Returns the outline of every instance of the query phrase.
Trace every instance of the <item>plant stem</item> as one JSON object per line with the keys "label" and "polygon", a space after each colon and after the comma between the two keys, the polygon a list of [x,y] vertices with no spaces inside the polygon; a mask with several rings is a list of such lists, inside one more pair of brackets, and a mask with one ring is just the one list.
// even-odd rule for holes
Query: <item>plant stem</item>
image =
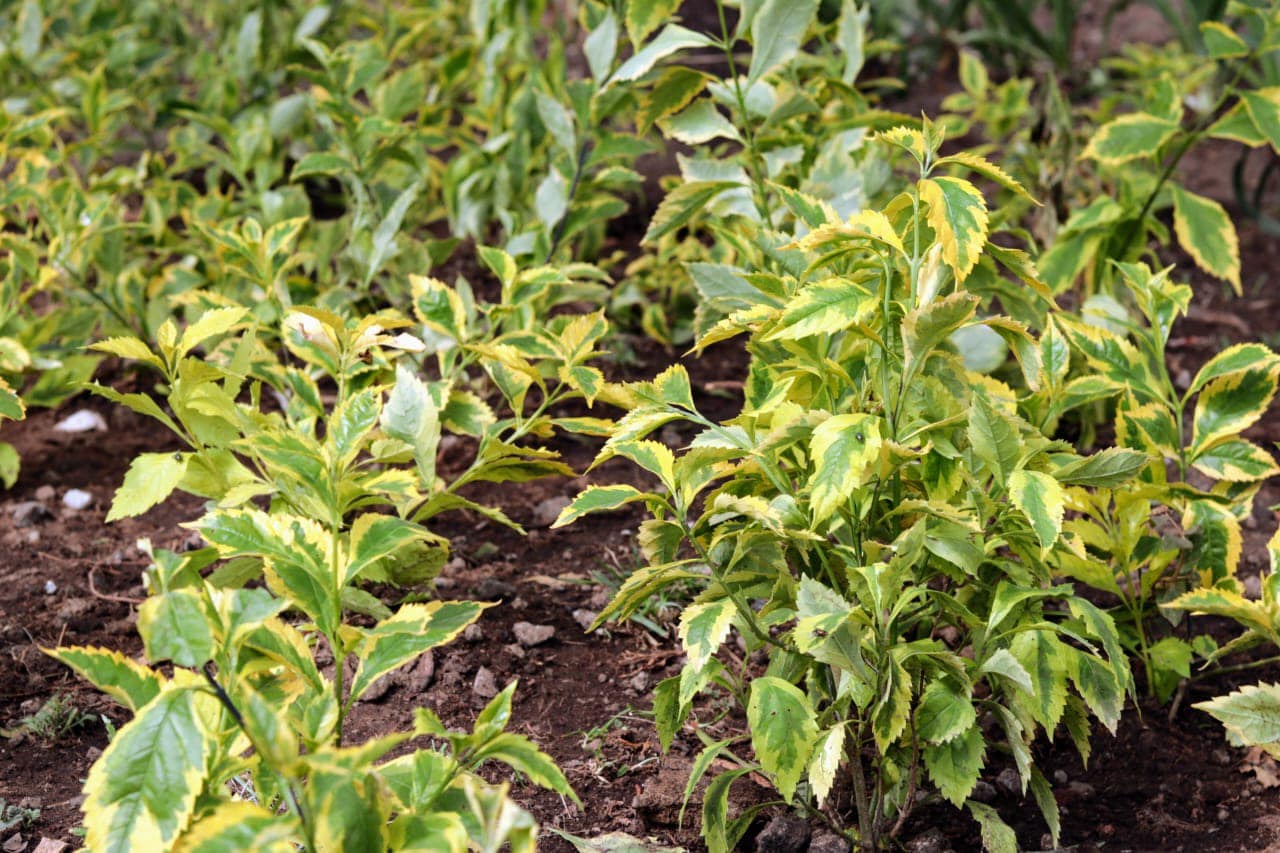
{"label": "plant stem", "polygon": [[733,45],[727,26],[723,0],[716,0],[716,4],[721,32],[721,47],[725,56],[738,112],[739,123],[748,157],[747,167],[752,184],[752,195],[754,204],[763,224],[767,226],[771,221],[764,182],[765,167],[758,148],[754,130],[747,107],[732,49]]}

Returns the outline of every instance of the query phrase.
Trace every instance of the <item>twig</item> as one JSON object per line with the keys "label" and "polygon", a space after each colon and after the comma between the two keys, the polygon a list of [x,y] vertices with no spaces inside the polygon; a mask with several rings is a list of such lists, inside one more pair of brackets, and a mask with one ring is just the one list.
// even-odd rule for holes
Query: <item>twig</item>
{"label": "twig", "polygon": [[135,605],[140,605],[145,600],[128,597],[102,593],[97,590],[94,578],[95,567],[91,567],[88,572],[88,583],[91,594],[97,598],[104,600]]}

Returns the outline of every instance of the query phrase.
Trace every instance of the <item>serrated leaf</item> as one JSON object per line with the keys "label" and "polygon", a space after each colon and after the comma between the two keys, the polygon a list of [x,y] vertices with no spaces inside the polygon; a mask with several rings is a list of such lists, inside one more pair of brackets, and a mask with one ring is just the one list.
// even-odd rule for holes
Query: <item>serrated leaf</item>
{"label": "serrated leaf", "polygon": [[448,643],[479,617],[491,603],[457,601],[445,602],[433,601],[428,603],[403,605],[393,616],[380,622],[366,634],[358,649],[359,665],[355,677],[351,683],[349,701],[355,701],[381,676],[413,660],[432,648]]}
{"label": "serrated leaf", "polygon": [[790,803],[797,785],[803,775],[818,734],[814,711],[807,697],[790,682],[771,676],[763,676],[752,681],[747,716],[756,758],[771,777],[786,802]]}
{"label": "serrated leaf", "polygon": [[740,186],[736,182],[720,181],[695,181],[682,184],[665,196],[653,216],[642,241],[645,245],[654,243],[664,236],[686,225],[695,215],[703,210],[716,196],[725,191]]}
{"label": "serrated leaf", "polygon": [[107,353],[115,356],[144,362],[159,369],[163,369],[163,362],[144,342],[136,338],[128,337],[113,337],[90,344],[89,349]]}
{"label": "serrated leaf", "polygon": [[672,24],[665,27],[659,35],[636,53],[614,72],[607,83],[627,82],[638,79],[650,71],[659,61],[686,48],[703,47],[711,44],[710,38],[681,26]]}
{"label": "serrated leaf", "polygon": [[171,688],[162,692],[120,730],[91,769],[85,789],[85,842],[88,849],[108,853],[170,849],[194,812],[197,798],[205,783],[205,767],[214,745],[203,727],[201,706],[217,702],[213,697],[190,689]]}
{"label": "serrated leaf", "polygon": [[975,786],[985,762],[985,743],[981,728],[974,723],[959,735],[944,743],[926,745],[923,750],[923,759],[931,780],[945,799],[957,807],[962,805]]}
{"label": "serrated leaf", "polygon": [[227,333],[247,319],[248,313],[244,308],[230,307],[210,310],[205,312],[183,331],[177,346],[177,355],[184,355],[210,338]]}
{"label": "serrated leaf", "polygon": [[790,61],[798,52],[805,34],[818,8],[818,0],[766,0],[752,19],[750,25],[752,49],[752,58],[748,69],[746,84],[747,88],[780,66]]}
{"label": "serrated leaf", "polygon": [[144,453],[135,458],[127,471],[123,484],[116,492],[106,522],[142,514],[168,497],[181,481],[187,470],[189,455],[180,453]]}
{"label": "serrated leaf", "polygon": [[723,598],[716,601],[690,605],[686,607],[681,615],[678,634],[688,657],[686,666],[695,671],[701,670],[713,656],[728,635],[736,610],[731,599]]}
{"label": "serrated leaf", "polygon": [[1261,343],[1247,342],[1230,346],[1212,357],[1197,373],[1186,393],[1189,398],[1214,379],[1249,368],[1267,370],[1280,364],[1280,358],[1268,347]]}
{"label": "serrated leaf", "polygon": [[436,454],[441,434],[437,404],[427,385],[403,365],[397,365],[396,381],[381,412],[380,421],[383,431],[389,436],[405,442],[412,448],[419,472],[425,486],[430,489],[435,481]]}
{"label": "serrated leaf", "polygon": [[177,665],[194,669],[200,667],[212,658],[214,650],[214,637],[200,594],[193,589],[178,589],[165,594],[148,596],[139,609],[137,629],[144,642],[147,658],[152,661],[171,661]]}
{"label": "serrated leaf", "polygon": [[1007,483],[1015,468],[1021,453],[1021,441],[1016,427],[1006,415],[993,407],[984,394],[974,394],[967,434],[969,441],[975,455],[984,462],[995,478],[1002,485]]}
{"label": "serrated leaf", "polygon": [[1047,553],[1053,546],[1061,532],[1065,501],[1065,495],[1061,484],[1051,476],[1042,472],[1019,469],[1010,476],[1009,487],[1011,500],[1023,513],[1031,524],[1041,545],[1042,553]]}
{"label": "serrated leaf", "polygon": [[630,485],[620,484],[607,486],[589,486],[575,497],[571,503],[562,510],[552,526],[554,528],[565,526],[590,513],[615,510],[633,501],[644,499],[644,494]]}
{"label": "serrated leaf", "polygon": [[721,138],[738,142],[742,139],[736,127],[719,111],[710,99],[702,99],[695,102],[679,113],[658,121],[665,135],[679,142],[692,146],[703,145],[712,140]]}
{"label": "serrated leaf", "polygon": [[1255,685],[1251,685],[1205,702],[1196,703],[1192,706],[1204,711],[1217,719],[1244,744],[1269,746],[1280,743],[1280,685],[1262,682]]}
{"label": "serrated leaf", "polygon": [[813,748],[813,753],[808,768],[808,781],[819,806],[823,804],[833,787],[840,764],[844,756],[845,726],[842,722],[821,735]]}
{"label": "serrated leaf", "polygon": [[1175,122],[1142,112],[1137,112],[1122,116],[1104,125],[1095,133],[1082,153],[1081,158],[1093,158],[1107,165],[1119,165],[1141,157],[1155,157],[1163,144],[1179,129]]}
{"label": "serrated leaf", "polygon": [[1018,853],[1018,849],[1016,833],[1002,819],[993,807],[971,800],[964,804],[978,822],[984,850],[988,853]]}
{"label": "serrated leaf", "polygon": [[1016,634],[1009,647],[1012,654],[1023,666],[1031,677],[1033,688],[1030,692],[1032,715],[1049,731],[1053,731],[1062,716],[1066,701],[1067,666],[1061,641],[1046,630],[1030,630]]}
{"label": "serrated leaf", "polygon": [[209,812],[203,815],[178,841],[173,853],[241,853],[246,850],[258,853],[291,853],[296,850],[302,834],[302,828],[291,815],[274,813],[255,803],[234,801],[220,803]]}
{"label": "serrated leaf", "polygon": [[829,518],[865,479],[868,469],[879,459],[882,443],[879,418],[865,413],[837,415],[829,418],[814,429],[810,445],[810,455],[816,464],[809,481],[811,492],[810,503],[814,525],[819,524]]}
{"label": "serrated leaf", "polygon": [[1189,192],[1176,183],[1171,183],[1170,188],[1174,204],[1174,227],[1179,243],[1201,269],[1230,283],[1238,297],[1242,294],[1240,274],[1241,270],[1236,229],[1224,208],[1217,201]]}
{"label": "serrated leaf", "polygon": [[1089,456],[1074,460],[1058,468],[1053,475],[1062,484],[1083,486],[1093,488],[1112,488],[1130,481],[1150,463],[1150,457],[1143,453],[1125,448],[1107,448]]}
{"label": "serrated leaf", "polygon": [[291,175],[291,180],[296,181],[304,177],[315,175],[327,175],[331,176],[353,171],[350,161],[341,155],[325,152],[313,152],[304,156],[293,168]]}
{"label": "serrated leaf", "polygon": [[819,334],[827,334],[841,331],[866,320],[876,306],[876,296],[848,279],[831,278],[816,282],[803,289],[791,302],[779,318],[774,329],[763,337],[764,341],[779,340],[794,340]]}
{"label": "serrated leaf", "polygon": [[932,351],[973,316],[979,301],[976,295],[965,292],[958,292],[909,311],[903,320],[902,329],[906,368],[926,358]]}
{"label": "serrated leaf", "polygon": [[957,283],[962,283],[976,265],[987,240],[988,216],[985,200],[977,188],[967,181],[949,176],[921,180],[918,185],[921,199],[927,204],[926,219],[942,248],[942,260],[953,270]]}
{"label": "serrated leaf", "polygon": [[976,711],[973,705],[969,690],[960,688],[952,679],[939,678],[930,682],[923,692],[915,711],[915,734],[918,739],[929,744],[944,744],[970,731],[977,719]]}
{"label": "serrated leaf", "polygon": [[124,656],[120,652],[103,648],[83,647],[64,647],[53,649],[41,649],[47,654],[74,670],[100,690],[106,693],[132,711],[136,712],[159,694],[165,683],[164,678],[158,673]]}
{"label": "serrated leaf", "polygon": [[[1000,186],[1031,202],[1038,204],[1035,200],[1019,182],[998,165],[977,154],[965,151],[941,158],[935,162],[935,166],[950,165],[956,165],[977,173]],[[962,66],[964,56],[969,53],[962,51]]]}

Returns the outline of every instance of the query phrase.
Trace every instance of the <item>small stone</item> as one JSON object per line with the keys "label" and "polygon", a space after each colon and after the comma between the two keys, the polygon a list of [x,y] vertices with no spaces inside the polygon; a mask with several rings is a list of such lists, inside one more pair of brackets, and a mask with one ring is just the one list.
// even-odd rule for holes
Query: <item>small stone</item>
{"label": "small stone", "polygon": [[1225,823],[1230,817],[1231,813],[1229,809],[1225,807],[1220,807],[1217,811],[1216,817],[1219,823]]}
{"label": "small stone", "polygon": [[950,847],[948,839],[940,829],[932,828],[907,841],[905,847],[908,853],[945,853]]}
{"label": "small stone", "polygon": [[808,848],[808,853],[850,853],[850,846],[846,839],[835,833],[824,829],[814,832]]}
{"label": "small stone", "polygon": [[395,684],[395,673],[387,673],[374,681],[365,691],[360,697],[359,701],[363,703],[377,702],[383,699]]}
{"label": "small stone", "polygon": [[647,672],[642,671],[635,674],[629,682],[631,689],[638,693],[643,693],[648,689],[649,680]]}
{"label": "small stone", "polygon": [[982,803],[992,803],[997,797],[997,792],[994,786],[984,780],[980,780],[976,782],[974,787],[970,794],[970,798]]}
{"label": "small stone", "polygon": [[584,751],[590,754],[593,754],[601,750],[603,743],[601,739],[597,738],[593,738],[583,743],[582,747]]}
{"label": "small stone", "polygon": [[43,837],[31,853],[64,853],[70,849],[69,845],[65,842],[47,837]]}
{"label": "small stone", "polygon": [[597,682],[603,684],[608,680],[608,674],[601,672],[603,673],[598,673],[597,678]]}
{"label": "small stone", "polygon": [[1094,787],[1087,783],[1077,781],[1069,782],[1068,790],[1075,798],[1082,799],[1088,799],[1093,797],[1095,793]]}
{"label": "small stone", "polygon": [[1053,772],[1053,779],[1056,785],[1064,785],[1068,783],[1069,779],[1068,775],[1063,769],[1058,769]]}
{"label": "small stone", "polygon": [[102,749],[95,747],[91,747],[86,750],[86,758],[91,762],[95,762],[102,754]]}
{"label": "small stone", "polygon": [[35,545],[40,541],[41,537],[39,531],[33,529],[26,532],[25,536],[25,540],[28,544]]}
{"label": "small stone", "polygon": [[402,671],[401,681],[406,690],[414,694],[424,693],[429,686],[434,676],[435,670],[435,664],[433,652],[429,649],[416,660],[412,667]]}
{"label": "small stone", "polygon": [[22,501],[11,506],[10,512],[17,527],[28,527],[42,522],[52,517],[52,513],[46,505],[38,501]]}
{"label": "small stone", "polygon": [[484,633],[482,628],[479,624],[473,623],[465,628],[462,634],[463,641],[472,644],[481,642],[484,638]]}
{"label": "small stone", "polygon": [[487,577],[480,581],[473,591],[474,596],[479,600],[490,601],[502,599],[510,600],[516,596],[516,588],[511,584],[492,577]]}
{"label": "small stone", "polygon": [[1022,785],[1021,778],[1017,770],[1012,767],[1007,767],[999,773],[994,784],[1008,795],[1019,796],[1022,794]]}
{"label": "small stone", "polygon": [[63,504],[70,509],[78,511],[87,508],[93,501],[93,496],[88,492],[78,489],[71,489],[64,494],[62,500]]}
{"label": "small stone", "polygon": [[41,486],[35,491],[34,496],[36,500],[47,503],[56,497],[56,491],[53,486],[46,484]]}
{"label": "small stone", "polygon": [[553,638],[556,632],[554,626],[546,625],[536,625],[522,621],[514,623],[512,630],[515,637],[522,646],[529,648],[542,644]]}
{"label": "small stone", "polygon": [[463,571],[466,567],[465,560],[460,556],[455,556],[444,565],[442,572],[453,573]]}
{"label": "small stone", "polygon": [[433,580],[434,587],[438,590],[447,590],[452,588],[456,585],[456,581],[452,578],[439,576]]}
{"label": "small stone", "polygon": [[545,498],[535,506],[531,525],[535,527],[548,527],[556,521],[562,511],[571,504],[570,499],[562,495]]}
{"label": "small stone", "polygon": [[1212,761],[1219,766],[1228,766],[1233,762],[1230,753],[1225,749],[1219,748],[1213,750],[1210,755]]}
{"label": "small stone", "polygon": [[38,810],[43,808],[43,802],[40,797],[32,796],[28,796],[20,799],[17,806],[21,809],[31,809]]}
{"label": "small stone", "polygon": [[572,616],[576,623],[580,625],[584,632],[589,630],[591,626],[595,621],[598,615],[597,611],[583,608],[573,610]]}
{"label": "small stone", "polygon": [[516,596],[515,598],[510,600],[508,606],[513,609],[518,610],[522,610],[528,608],[528,603],[522,596]]}
{"label": "small stone", "polygon": [[8,838],[0,847],[6,853],[20,853],[26,849],[26,841],[19,832]]}
{"label": "small stone", "polygon": [[67,433],[80,433],[94,431],[107,431],[108,427],[103,417],[98,413],[88,409],[82,409],[68,416],[60,421],[54,426],[52,430]]}
{"label": "small stone", "polygon": [[780,815],[769,822],[756,838],[756,850],[760,853],[799,853],[807,848],[811,835],[811,829],[806,821],[790,815]]}
{"label": "small stone", "polygon": [[1243,578],[1244,593],[1245,597],[1252,600],[1260,600],[1262,591],[1261,578],[1255,574],[1249,575]]}
{"label": "small stone", "polygon": [[46,580],[43,586],[43,591],[45,595],[52,595],[56,594],[58,588],[56,583],[52,580]]}
{"label": "small stone", "polygon": [[490,699],[497,695],[498,689],[494,675],[487,667],[480,667],[475,676],[472,687],[472,691],[478,696],[484,699]]}
{"label": "small stone", "polygon": [[523,647],[517,643],[511,643],[503,647],[503,650],[512,657],[518,659],[522,659],[526,657],[526,653]]}

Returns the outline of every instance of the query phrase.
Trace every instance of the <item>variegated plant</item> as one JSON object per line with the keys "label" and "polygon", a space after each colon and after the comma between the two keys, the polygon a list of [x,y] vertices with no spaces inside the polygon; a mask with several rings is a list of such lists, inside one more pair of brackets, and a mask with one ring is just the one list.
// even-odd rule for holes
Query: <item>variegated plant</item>
{"label": "variegated plant", "polygon": [[[441,512],[466,508],[518,527],[498,509],[477,504],[457,493],[467,483],[517,481],[568,471],[553,452],[521,441],[565,428],[594,429],[591,418],[559,419],[548,410],[571,397],[595,398],[603,381],[592,361],[605,328],[601,314],[546,314],[587,285],[547,268],[520,270],[505,252],[483,250],[503,288],[499,304],[475,304],[467,287],[424,278],[415,282],[416,324],[386,313],[353,320],[315,308],[292,308],[278,333],[291,357],[284,362],[263,344],[264,333],[242,308],[213,309],[182,330],[164,323],[154,348],[133,337],[102,341],[97,349],[142,363],[163,374],[163,399],[99,388],[97,392],[165,424],[189,449],[140,455],[131,465],[107,518],[137,515],[179,490],[209,499],[208,512],[192,526],[211,546],[181,557],[157,552],[138,623],[149,660],[176,666],[171,677],[102,649],[49,650],[136,714],[95,764],[86,790],[85,823],[93,851],[238,849],[465,850],[470,845],[533,850],[536,825],[497,788],[485,785],[471,771],[486,759],[504,762],[541,785],[574,796],[555,765],[524,738],[505,733],[513,686],[496,698],[469,733],[449,733],[427,709],[420,709],[415,729],[358,745],[343,743],[346,714],[376,680],[458,635],[487,606],[471,602],[411,603],[393,611],[363,588],[369,580],[416,585],[431,580],[448,558],[449,542],[422,525]],[[436,467],[445,430],[469,438],[476,451],[471,464],[447,481]],[[415,735],[438,738],[451,746],[383,761],[387,752]],[[411,357],[434,357],[436,378],[422,379]],[[352,623],[352,612],[375,620],[370,628]],[[328,673],[316,661],[323,649],[334,663]]]}
{"label": "variegated plant", "polygon": [[[1118,597],[1124,639],[1142,663],[1150,693],[1165,699],[1190,672],[1194,650],[1208,655],[1213,645],[1207,636],[1190,643],[1156,624],[1158,607],[1190,589],[1234,582],[1241,556],[1241,522],[1252,513],[1254,498],[1263,482],[1280,472],[1271,453],[1243,435],[1269,408],[1280,380],[1280,357],[1261,343],[1235,344],[1210,359],[1180,392],[1169,371],[1165,350],[1172,327],[1190,303],[1191,288],[1171,280],[1171,268],[1154,273],[1144,264],[1116,264],[1119,277],[1135,313],[1112,301],[1110,313],[1086,313],[1085,320],[1064,315],[1055,318],[1042,341],[1052,336],[1057,343],[1056,369],[1063,381],[1069,372],[1069,348],[1081,356],[1084,374],[1063,384],[1071,404],[1114,397],[1116,444],[1151,455],[1140,482],[1118,490],[1069,493],[1067,506],[1076,516],[1064,525],[1070,547],[1061,553],[1057,565],[1066,576]],[[1039,411],[1053,417],[1053,408],[1040,403]]]}
{"label": "variegated plant", "polygon": [[[637,537],[647,564],[633,574],[599,618],[625,617],[666,584],[695,583],[703,590],[681,616],[679,635],[689,656],[681,674],[657,685],[654,702],[659,735],[668,746],[707,690],[724,690],[744,707],[751,734],[706,744],[688,789],[715,763],[731,765],[708,785],[703,807],[703,833],[711,851],[731,850],[760,806],[728,819],[728,791],[734,780],[750,772],[767,775],[785,802],[803,806],[869,848],[888,843],[925,790],[969,811],[994,849],[1013,849],[1012,832],[990,807],[969,797],[994,749],[1008,750],[1056,839],[1060,820],[1049,782],[1033,765],[1031,741],[1063,724],[1087,757],[1091,714],[1113,729],[1131,684],[1127,660],[1110,616],[1054,579],[1052,560],[1061,549],[1068,489],[1118,486],[1147,466],[1147,454],[1121,448],[1081,458],[1019,414],[1019,398],[1044,387],[1041,342],[1008,317],[978,314],[981,298],[965,286],[980,266],[997,265],[1034,281],[1034,269],[1024,254],[990,243],[986,201],[968,177],[974,173],[1018,188],[1000,168],[973,153],[939,155],[940,133],[926,121],[922,130],[895,127],[874,143],[907,155],[916,179],[884,208],[844,217],[819,201],[793,192],[783,195],[809,230],[805,237],[767,252],[768,265],[734,274],[733,286],[742,301],[700,343],[746,333],[752,359],[740,415],[716,424],[697,412],[687,374],[676,366],[650,382],[608,387],[601,396],[626,408],[599,457],[629,458],[662,484],[649,492],[626,485],[590,487],[578,496],[556,523],[638,501],[652,513]],[[1021,389],[967,370],[950,339],[958,330],[981,325],[1007,340],[1021,362]],[[678,451],[647,437],[669,423],[692,434]],[[852,791],[856,817],[835,812],[835,788]],[[758,649],[768,653],[768,669],[758,678],[747,660]],[[749,655],[717,654],[736,631]],[[754,761],[739,751],[744,738],[754,747]],[[987,715],[997,722],[993,733],[979,723]]]}

